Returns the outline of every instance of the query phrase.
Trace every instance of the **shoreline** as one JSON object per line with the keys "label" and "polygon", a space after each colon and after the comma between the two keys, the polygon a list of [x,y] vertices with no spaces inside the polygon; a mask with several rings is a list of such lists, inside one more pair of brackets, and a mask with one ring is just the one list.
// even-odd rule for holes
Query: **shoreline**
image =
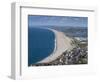
{"label": "shoreline", "polygon": [[73,39],[72,39],[68,37],[62,32],[52,29],[48,29],[54,32],[55,34],[55,48],[52,54],[49,55],[49,56],[38,62],[37,61],[37,65],[39,63],[47,63],[51,62],[55,60],[60,56],[61,56],[61,55],[64,51],[68,50],[68,51],[74,48],[75,47],[71,44]]}

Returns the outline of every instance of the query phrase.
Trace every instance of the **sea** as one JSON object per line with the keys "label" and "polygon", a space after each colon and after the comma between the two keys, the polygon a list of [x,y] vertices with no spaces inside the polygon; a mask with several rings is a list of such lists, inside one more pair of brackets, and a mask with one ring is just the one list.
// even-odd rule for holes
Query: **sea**
{"label": "sea", "polygon": [[55,46],[55,36],[54,32],[48,29],[43,28],[39,27],[29,27],[28,30],[28,66],[33,65],[31,64],[36,64],[38,62],[42,60],[48,56],[53,53]]}
{"label": "sea", "polygon": [[[50,26],[43,26],[39,27],[35,26],[37,27],[29,27],[28,30],[28,66],[32,65],[33,64],[37,64],[37,62],[38,62],[49,56],[52,52],[53,54],[53,52],[55,48],[55,35],[53,31],[49,30],[49,29],[54,29],[62,32],[67,36],[71,37],[75,37],[75,38],[80,40],[81,41],[86,41],[87,43],[88,37],[88,31],[87,27],[71,27],[67,26],[69,27],[65,26],[67,27]],[[48,29],[46,28],[50,28]]]}

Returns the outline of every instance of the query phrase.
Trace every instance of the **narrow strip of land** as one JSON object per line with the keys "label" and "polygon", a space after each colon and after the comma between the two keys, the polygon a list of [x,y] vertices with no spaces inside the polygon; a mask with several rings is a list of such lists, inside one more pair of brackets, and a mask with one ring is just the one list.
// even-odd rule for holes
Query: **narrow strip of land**
{"label": "narrow strip of land", "polygon": [[68,37],[62,32],[52,29],[51,29],[55,34],[56,39],[55,42],[56,42],[56,46],[54,52],[50,55],[44,59],[38,62],[39,63],[48,63],[53,61],[59,57],[61,55],[63,55],[61,54],[67,50],[69,51],[70,50],[74,47],[71,43],[72,43],[72,39]]}

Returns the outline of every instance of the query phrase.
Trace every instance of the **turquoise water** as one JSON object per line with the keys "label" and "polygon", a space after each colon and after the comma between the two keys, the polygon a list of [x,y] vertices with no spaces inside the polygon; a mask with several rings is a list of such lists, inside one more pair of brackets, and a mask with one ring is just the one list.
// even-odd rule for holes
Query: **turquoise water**
{"label": "turquoise water", "polygon": [[40,61],[47,57],[48,56],[54,51],[55,45],[55,36],[54,32],[53,32],[50,30],[37,27],[36,28],[34,27],[29,27],[28,30],[28,66],[32,65],[30,64],[35,64]]}

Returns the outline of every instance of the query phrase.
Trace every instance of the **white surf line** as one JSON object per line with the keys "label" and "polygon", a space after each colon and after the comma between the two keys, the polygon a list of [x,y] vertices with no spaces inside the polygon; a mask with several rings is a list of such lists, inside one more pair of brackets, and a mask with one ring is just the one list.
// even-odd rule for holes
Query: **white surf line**
{"label": "white surf line", "polygon": [[69,39],[71,38],[64,36],[66,35],[62,32],[57,31],[53,29],[48,29],[54,32],[55,33],[56,43],[56,47],[51,55],[50,55],[42,60],[36,63],[48,63],[53,61],[59,57],[61,55],[62,55],[63,52],[67,50],[70,50],[74,47],[71,45],[72,39]]}

